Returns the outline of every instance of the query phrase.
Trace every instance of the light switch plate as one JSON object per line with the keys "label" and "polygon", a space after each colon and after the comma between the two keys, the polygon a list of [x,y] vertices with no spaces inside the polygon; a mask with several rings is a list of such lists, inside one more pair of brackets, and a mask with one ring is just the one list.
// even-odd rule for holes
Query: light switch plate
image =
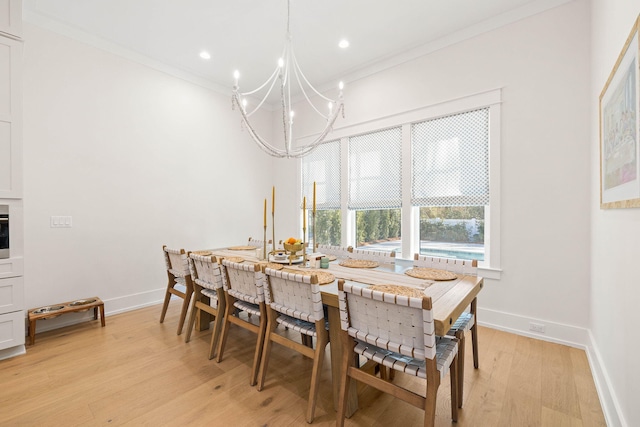
{"label": "light switch plate", "polygon": [[50,219],[50,227],[53,228],[71,228],[72,226],[72,216],[51,216]]}

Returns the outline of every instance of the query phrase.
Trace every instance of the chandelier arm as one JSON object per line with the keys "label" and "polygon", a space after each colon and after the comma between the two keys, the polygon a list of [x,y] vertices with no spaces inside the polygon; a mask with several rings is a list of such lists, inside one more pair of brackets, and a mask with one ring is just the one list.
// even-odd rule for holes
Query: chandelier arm
{"label": "chandelier arm", "polygon": [[259,87],[258,88],[248,92],[244,92],[240,93],[242,96],[246,96],[251,95],[261,90],[277,75],[279,67],[276,67],[276,68],[270,77]]}
{"label": "chandelier arm", "polygon": [[336,113],[331,117],[330,121],[324,129],[316,138],[313,142],[306,144],[305,146],[293,151],[293,153],[290,153],[290,157],[299,158],[297,157],[302,157],[312,152],[316,148],[323,143],[326,136],[332,129],[334,123],[343,107],[342,103],[336,110]]}
{"label": "chandelier arm", "polygon": [[298,67],[294,67],[294,73],[299,86],[307,102],[316,113],[324,119],[328,119],[328,116],[326,116],[318,110],[307,94],[304,87],[300,81],[299,75],[298,72],[299,71]]}
{"label": "chandelier arm", "polygon": [[295,53],[292,49],[292,56],[295,67],[296,68],[298,69],[304,81],[315,93],[326,101],[334,102],[336,101],[325,96],[316,90],[307,79],[300,67],[295,56]]}
{"label": "chandelier arm", "polygon": [[272,79],[271,85],[269,89],[266,94],[256,107],[250,112],[247,115],[247,117],[251,117],[256,111],[260,109],[267,99],[274,87],[276,82],[277,82],[277,75],[274,73],[270,79]]}

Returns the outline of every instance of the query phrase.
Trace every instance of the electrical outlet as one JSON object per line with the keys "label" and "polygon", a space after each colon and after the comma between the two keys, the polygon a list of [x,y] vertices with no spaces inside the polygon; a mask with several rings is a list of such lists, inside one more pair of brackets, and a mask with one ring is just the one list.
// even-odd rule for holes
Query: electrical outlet
{"label": "electrical outlet", "polygon": [[530,330],[534,332],[541,333],[545,333],[545,325],[543,324],[538,323],[530,322]]}

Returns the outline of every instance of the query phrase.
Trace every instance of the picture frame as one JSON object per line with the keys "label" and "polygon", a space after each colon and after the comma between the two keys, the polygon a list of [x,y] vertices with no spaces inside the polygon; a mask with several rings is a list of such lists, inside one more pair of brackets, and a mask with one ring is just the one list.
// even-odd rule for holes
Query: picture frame
{"label": "picture frame", "polygon": [[640,14],[635,21],[633,27],[602,91],[599,100],[600,180],[600,209],[627,208],[640,207],[640,137],[639,96],[640,80],[639,57],[640,47],[639,38]]}

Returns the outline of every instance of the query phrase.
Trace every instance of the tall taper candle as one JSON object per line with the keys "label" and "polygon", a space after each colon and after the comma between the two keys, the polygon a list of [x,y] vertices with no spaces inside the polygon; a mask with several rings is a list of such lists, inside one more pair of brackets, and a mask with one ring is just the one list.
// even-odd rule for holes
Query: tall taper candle
{"label": "tall taper candle", "polygon": [[302,207],[303,213],[303,229],[306,229],[306,197],[304,197],[303,200],[303,209]]}
{"label": "tall taper candle", "polygon": [[274,214],[275,210],[275,186],[273,186],[272,191],[272,214]]}
{"label": "tall taper candle", "polygon": [[315,216],[316,208],[316,183],[314,180],[313,191],[313,213]]}
{"label": "tall taper candle", "polygon": [[263,223],[265,228],[267,227],[267,200],[265,197],[264,202],[264,219]]}

